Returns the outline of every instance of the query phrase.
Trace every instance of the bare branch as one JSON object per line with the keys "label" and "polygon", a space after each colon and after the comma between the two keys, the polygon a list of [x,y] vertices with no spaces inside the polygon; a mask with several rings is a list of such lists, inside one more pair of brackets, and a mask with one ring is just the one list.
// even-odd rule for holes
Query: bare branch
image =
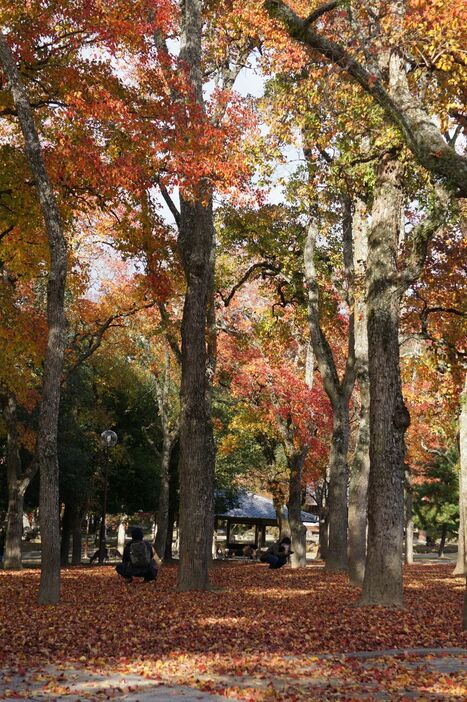
{"label": "bare branch", "polygon": [[305,20],[303,24],[303,28],[305,29],[307,28],[318,19],[325,14],[335,9],[340,3],[336,0],[335,1],[326,3],[320,6],[313,11]]}
{"label": "bare branch", "polygon": [[[37,109],[48,106],[59,107],[67,107],[66,103],[57,100],[51,99],[45,99],[34,102],[31,102],[30,105],[32,109]],[[4,107],[0,112],[0,117],[13,116],[17,116],[18,114],[16,108],[12,107]]]}
{"label": "bare branch", "polygon": [[100,324],[97,330],[93,333],[79,337],[76,335],[73,342],[73,345],[77,344],[79,339],[82,343],[87,339],[88,348],[80,354],[67,370],[66,374],[67,378],[72,373],[88,359],[101,346],[105,333],[111,328],[122,326],[118,321],[132,316],[140,311],[154,306],[156,302],[152,301],[144,305],[135,306],[129,310],[111,315],[104,322]]}
{"label": "bare branch", "polygon": [[274,273],[280,273],[280,268],[267,261],[262,262],[258,262],[250,266],[241,278],[232,288],[228,295],[225,298],[220,291],[217,291],[223,302],[225,307],[228,307],[236,293],[252,276],[257,270],[268,270]]}
{"label": "bare branch", "polygon": [[178,341],[175,336],[171,331],[170,328],[172,320],[171,319],[168,311],[164,303],[158,302],[158,307],[161,317],[161,325],[164,331],[165,336],[174,355],[178,363],[181,364],[182,355],[180,347]]}
{"label": "bare branch", "polygon": [[2,232],[0,234],[0,241],[1,241],[13,230],[15,225],[11,225],[8,227]]}
{"label": "bare branch", "polygon": [[161,193],[167,205],[173,216],[177,226],[180,226],[181,218],[180,213],[164,184],[160,180],[157,176],[156,181],[159,187]]}

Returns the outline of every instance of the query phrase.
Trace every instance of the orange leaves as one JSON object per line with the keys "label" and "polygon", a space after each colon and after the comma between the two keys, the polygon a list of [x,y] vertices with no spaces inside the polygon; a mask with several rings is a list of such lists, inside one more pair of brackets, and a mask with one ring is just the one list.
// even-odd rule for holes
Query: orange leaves
{"label": "orange leaves", "polygon": [[[0,650],[7,679],[0,688],[1,695],[5,687],[17,695],[22,688],[12,682],[14,672],[24,679],[24,687],[50,684],[49,695],[70,684],[70,672],[85,668],[91,679],[100,672],[108,676],[121,676],[120,686],[126,689],[125,676],[137,685],[133,677],[171,684],[180,684],[244,700],[281,701],[320,699],[358,699],[362,691],[377,698],[383,691],[390,700],[403,700],[404,689],[431,699],[450,698],[462,695],[462,668],[454,668],[452,673],[440,671],[407,654],[383,659],[323,658],[318,654],[372,650],[466,646],[461,630],[462,578],[451,578],[451,566],[415,566],[406,570],[404,611],[381,608],[353,608],[359,590],[349,585],[344,575],[327,573],[316,564],[303,571],[284,570],[273,573],[260,564],[216,564],[211,573],[213,584],[222,589],[216,592],[178,593],[174,590],[176,568],[163,566],[156,586],[133,584],[127,587],[118,579],[112,568],[64,570],[62,604],[52,608],[41,608],[34,602],[39,572],[0,573],[0,609],[2,620],[9,623],[14,602],[14,621],[0,630]],[[57,669],[40,680],[34,666],[47,666],[52,662]],[[133,617],[135,597],[146,617]],[[97,697],[94,685],[87,686],[91,693]]]}
{"label": "orange leaves", "polygon": [[[246,188],[251,168],[245,155],[248,134],[254,125],[251,111],[230,91],[211,91],[206,115],[196,102],[185,70],[163,45],[177,30],[179,3],[172,0],[130,2],[119,0],[110,4],[101,0],[80,0],[76,3],[51,3],[42,14],[32,5],[27,30],[11,5],[11,39],[20,43],[17,51],[33,65],[39,62],[42,82],[28,85],[31,101],[45,101],[47,115],[43,127],[49,153],[49,166],[54,180],[67,192],[90,192],[105,199],[116,199],[121,188],[132,193],[151,186],[159,173],[166,187],[183,187],[187,192],[195,191],[200,180],[207,179],[216,187],[227,192]],[[51,58],[45,61],[39,47],[45,42]]]}

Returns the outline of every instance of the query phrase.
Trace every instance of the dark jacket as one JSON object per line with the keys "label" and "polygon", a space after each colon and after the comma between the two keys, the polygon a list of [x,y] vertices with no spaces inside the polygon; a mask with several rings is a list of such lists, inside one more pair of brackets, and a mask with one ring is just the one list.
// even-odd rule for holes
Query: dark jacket
{"label": "dark jacket", "polygon": [[[122,562],[128,564],[127,567],[128,571],[133,575],[143,574],[141,571],[145,571],[147,569],[142,569],[135,566],[131,563],[130,554],[130,550],[133,543],[137,543],[139,540],[132,539],[129,543],[126,544],[124,550],[122,558]],[[155,552],[151,544],[147,541],[143,541],[149,551],[152,560],[154,558]]]}
{"label": "dark jacket", "polygon": [[282,556],[286,557],[286,553],[284,548],[282,544],[278,542],[275,542],[269,546],[266,552],[268,554],[276,556]]}

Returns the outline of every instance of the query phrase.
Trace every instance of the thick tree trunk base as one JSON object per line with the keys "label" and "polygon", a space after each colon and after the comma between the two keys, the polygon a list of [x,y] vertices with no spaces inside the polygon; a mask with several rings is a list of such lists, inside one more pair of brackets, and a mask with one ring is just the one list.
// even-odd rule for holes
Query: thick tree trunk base
{"label": "thick tree trunk base", "polygon": [[335,557],[328,550],[325,561],[325,570],[329,572],[347,572],[348,568],[347,559],[343,559],[339,557]]}
{"label": "thick tree trunk base", "polygon": [[23,569],[23,566],[21,560],[15,559],[4,559],[3,564],[3,569],[6,570],[15,571],[19,571]]}
{"label": "thick tree trunk base", "polygon": [[42,605],[49,605],[58,604],[60,599],[60,578],[57,578],[55,573],[47,574],[41,574],[40,589],[38,597],[38,603]]}
{"label": "thick tree trunk base", "polygon": [[22,570],[22,555],[21,550],[22,528],[22,510],[20,514],[16,515],[9,515],[7,526],[7,530],[4,551],[3,568],[6,570]]}
{"label": "thick tree trunk base", "polygon": [[365,566],[364,562],[358,562],[352,563],[352,567],[349,566],[349,579],[352,585],[361,587],[363,583],[365,572]]}
{"label": "thick tree trunk base", "polygon": [[5,538],[3,568],[6,570],[22,570],[22,555],[21,548],[23,528],[23,516],[24,494],[18,487],[17,483],[10,483],[9,488],[9,497],[6,534]]}
{"label": "thick tree trunk base", "polygon": [[390,598],[388,598],[388,601],[383,601],[382,597],[369,598],[366,596],[361,598],[356,602],[355,606],[359,608],[365,607],[367,606],[371,607],[378,606],[387,608],[394,609],[401,611],[407,611],[402,602],[394,601]]}

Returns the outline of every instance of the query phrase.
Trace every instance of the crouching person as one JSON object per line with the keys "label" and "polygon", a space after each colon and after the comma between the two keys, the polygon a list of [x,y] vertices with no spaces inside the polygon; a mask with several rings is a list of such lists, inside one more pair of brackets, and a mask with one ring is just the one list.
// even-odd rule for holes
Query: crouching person
{"label": "crouching person", "polygon": [[122,562],[116,566],[117,573],[123,577],[127,582],[131,582],[134,577],[143,577],[145,582],[155,581],[157,574],[157,569],[155,559],[155,552],[151,544],[143,539],[143,533],[142,529],[138,527],[134,527],[131,531],[132,540],[125,546],[122,558]]}
{"label": "crouching person", "polygon": [[291,546],[291,539],[288,537],[283,537],[280,542],[272,544],[264,554],[260,557],[260,561],[264,563],[268,563],[270,569],[277,569],[281,568],[286,564],[289,557],[293,552],[290,550]]}

